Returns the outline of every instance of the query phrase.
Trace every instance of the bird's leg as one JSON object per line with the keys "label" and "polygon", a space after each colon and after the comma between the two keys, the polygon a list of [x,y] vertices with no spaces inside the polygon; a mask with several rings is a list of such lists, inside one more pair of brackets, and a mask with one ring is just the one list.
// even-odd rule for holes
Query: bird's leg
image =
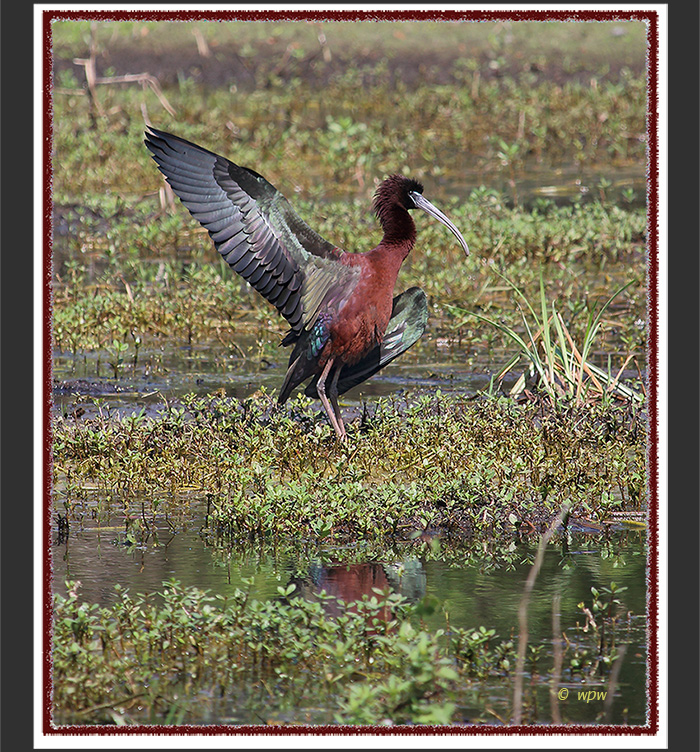
{"label": "bird's leg", "polygon": [[336,417],[338,423],[342,432],[341,440],[344,440],[346,436],[346,432],[344,426],[338,403],[338,382],[340,373],[343,367],[342,364],[335,369],[328,392],[328,396]]}
{"label": "bird's leg", "polygon": [[326,412],[330,422],[334,429],[339,440],[344,442],[345,438],[345,429],[339,414],[336,416],[335,406],[332,408],[326,395],[325,382],[334,362],[334,358],[331,358],[326,364],[317,382],[317,392]]}

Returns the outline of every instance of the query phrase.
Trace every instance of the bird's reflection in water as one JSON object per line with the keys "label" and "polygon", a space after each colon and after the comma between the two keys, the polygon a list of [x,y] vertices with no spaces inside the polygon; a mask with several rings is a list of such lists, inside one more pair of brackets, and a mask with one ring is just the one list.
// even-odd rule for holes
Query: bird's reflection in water
{"label": "bird's reflection in water", "polygon": [[[418,559],[392,564],[372,562],[354,564],[327,564],[315,563],[311,565],[307,577],[290,577],[290,583],[295,585],[296,589],[291,597],[302,597],[308,600],[321,600],[328,615],[332,617],[340,616],[347,609],[356,610],[355,603],[363,598],[383,600],[377,592],[402,594],[409,602],[414,603],[424,596],[426,591],[426,575],[422,564]],[[387,622],[394,618],[389,605],[385,605],[371,617]],[[322,593],[331,597],[320,597]]]}

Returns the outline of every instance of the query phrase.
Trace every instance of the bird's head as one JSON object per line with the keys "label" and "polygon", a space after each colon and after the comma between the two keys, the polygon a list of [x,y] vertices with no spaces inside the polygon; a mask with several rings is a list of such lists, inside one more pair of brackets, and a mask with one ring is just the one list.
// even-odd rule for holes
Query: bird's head
{"label": "bird's head", "polygon": [[399,175],[391,175],[380,184],[375,194],[373,206],[376,214],[382,226],[386,227],[392,213],[399,207],[406,210],[421,209],[447,227],[457,239],[467,255],[469,255],[468,245],[457,228],[445,215],[423,196],[423,185],[415,179]]}

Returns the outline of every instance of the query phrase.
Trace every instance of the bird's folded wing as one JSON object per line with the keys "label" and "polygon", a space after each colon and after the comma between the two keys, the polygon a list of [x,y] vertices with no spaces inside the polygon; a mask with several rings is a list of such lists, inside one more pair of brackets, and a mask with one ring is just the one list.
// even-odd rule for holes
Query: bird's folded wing
{"label": "bird's folded wing", "polygon": [[359,269],[339,262],[342,252],[315,232],[298,216],[284,196],[259,174],[177,136],[149,127],[145,143],[174,192],[190,212],[208,231],[218,251],[234,270],[239,273],[261,294],[274,305],[297,333],[313,324],[324,301],[354,287],[359,276]]}

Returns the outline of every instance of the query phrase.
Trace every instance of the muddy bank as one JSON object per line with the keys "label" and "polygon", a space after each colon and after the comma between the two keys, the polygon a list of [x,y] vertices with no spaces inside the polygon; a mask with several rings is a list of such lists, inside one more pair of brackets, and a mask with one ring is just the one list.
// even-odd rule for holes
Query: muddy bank
{"label": "muddy bank", "polygon": [[[163,24],[161,29],[135,24],[131,36],[106,32],[112,25],[101,24],[96,39],[96,72],[98,76],[118,76],[145,72],[156,77],[164,88],[189,80],[209,88],[231,87],[244,92],[281,85],[300,77],[311,87],[322,87],[349,70],[363,71],[363,86],[378,82],[412,88],[423,85],[472,85],[475,71],[481,80],[527,76],[532,87],[546,81],[562,85],[571,82],[589,84],[593,77],[616,83],[627,71],[639,76],[646,66],[643,45],[630,55],[630,39],[639,37],[638,25],[610,22],[606,24],[567,24],[565,31],[546,24],[528,23],[543,45],[535,44],[517,29],[512,31],[516,23],[470,24],[463,36],[440,33],[440,24],[424,23],[425,34],[416,35],[408,24],[387,24],[385,38],[377,35],[377,23],[319,24],[250,24],[259,28],[242,31],[243,24],[232,25],[230,34],[223,24],[210,32],[205,24]],[[74,62],[74,57],[89,57],[89,29],[85,24],[84,46],[63,43],[59,28],[55,36],[54,75],[58,81],[62,71],[71,70],[79,82],[84,81],[84,67]],[[280,27],[287,27],[285,33],[278,33]]]}

